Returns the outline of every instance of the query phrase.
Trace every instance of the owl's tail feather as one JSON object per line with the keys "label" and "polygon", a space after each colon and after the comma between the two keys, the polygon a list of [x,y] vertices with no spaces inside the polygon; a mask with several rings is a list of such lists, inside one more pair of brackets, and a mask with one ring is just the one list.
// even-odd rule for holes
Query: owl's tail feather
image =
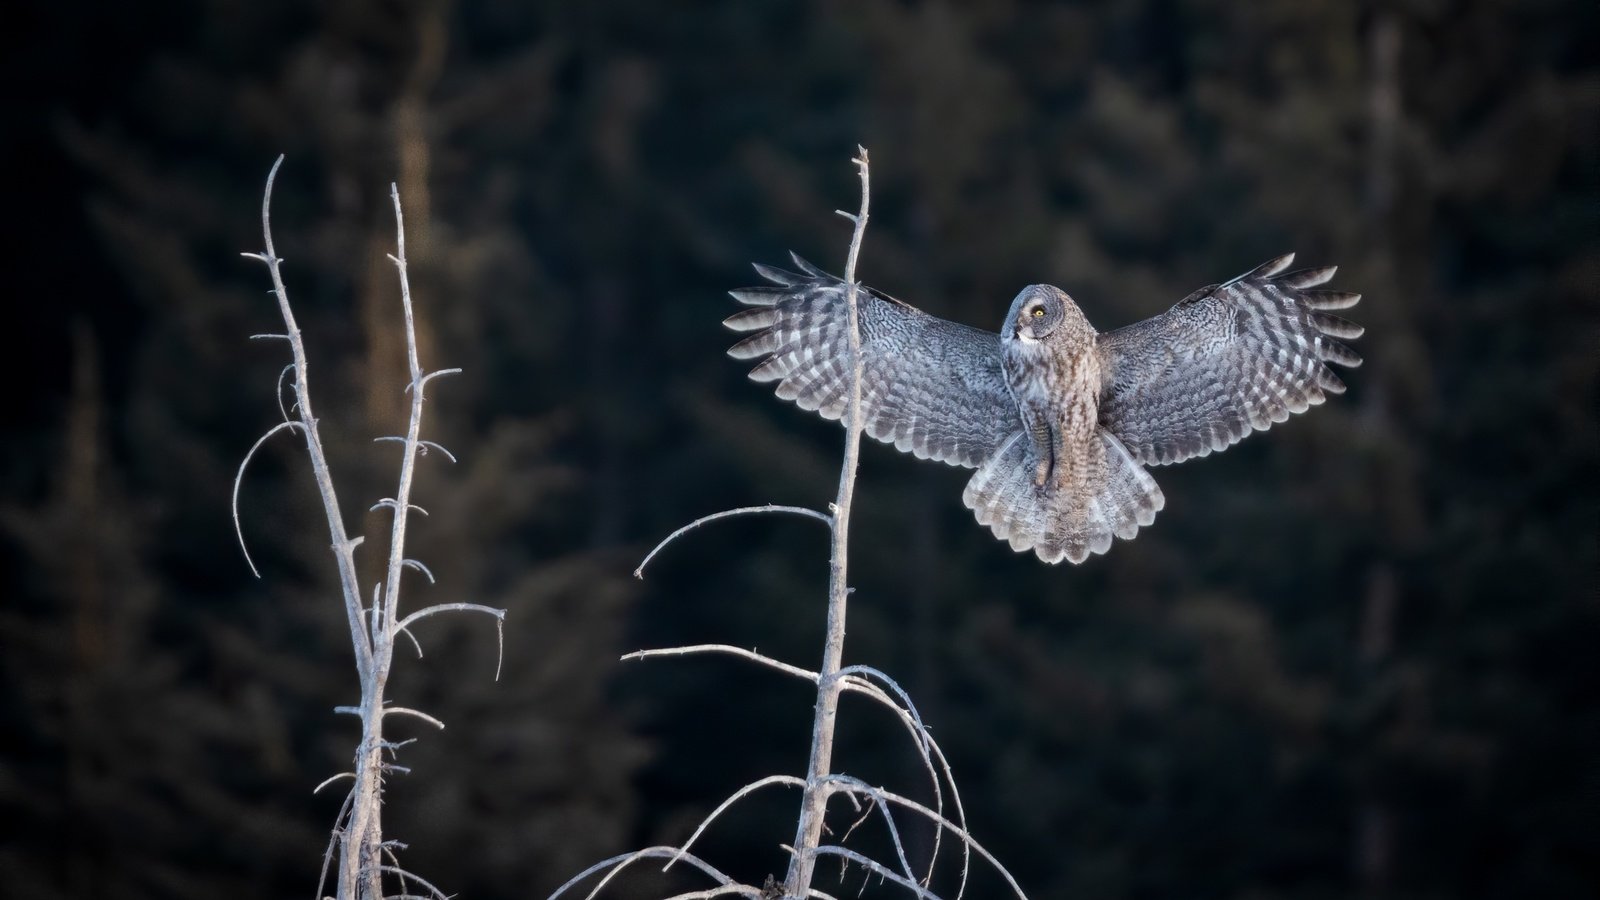
{"label": "owl's tail feather", "polygon": [[1090,471],[1075,474],[1071,480],[1080,490],[1063,490],[1053,477],[1044,487],[1036,484],[1032,445],[1021,431],[1005,442],[978,470],[966,487],[962,499],[979,521],[1019,552],[1031,549],[1046,563],[1059,563],[1063,558],[1075,564],[1109,549],[1114,538],[1132,539],[1140,527],[1150,525],[1164,505],[1164,495],[1153,479],[1112,433],[1100,428],[1101,451]]}

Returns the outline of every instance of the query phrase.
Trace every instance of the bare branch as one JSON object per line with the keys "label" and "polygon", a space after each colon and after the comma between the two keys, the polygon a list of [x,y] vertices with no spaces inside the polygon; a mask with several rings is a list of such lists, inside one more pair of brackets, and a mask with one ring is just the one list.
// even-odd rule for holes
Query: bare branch
{"label": "bare branch", "polygon": [[[611,878],[620,868],[640,859],[674,857],[678,853],[677,848],[666,846],[654,846],[614,856],[596,863],[574,876],[551,893],[546,900],[555,900],[567,891],[590,876],[612,867],[617,867],[588,895],[591,899]],[[734,884],[732,879],[701,859],[690,854],[683,854],[681,858],[722,885]]]}
{"label": "bare branch", "polygon": [[929,900],[939,900],[938,896],[913,880],[897,874],[866,856],[843,847],[832,845],[822,845],[812,849],[811,856],[832,855],[846,859],[859,865],[881,878],[892,882],[912,892],[917,896]]}
{"label": "bare branch", "polygon": [[745,884],[730,884],[711,889],[675,894],[665,900],[709,900],[716,897],[738,894],[759,899],[762,895],[761,889]]}
{"label": "bare branch", "polygon": [[280,371],[275,389],[275,397],[283,420],[288,421],[290,418],[288,410],[284,405],[283,400],[283,389],[285,376],[292,372],[294,367],[292,363],[285,365]]}
{"label": "bare branch", "polygon": [[333,783],[345,778],[355,779],[355,774],[352,772],[339,773],[326,779],[313,789],[313,795],[320,793],[322,789]]}
{"label": "bare branch", "polygon": [[685,854],[692,845],[719,815],[739,800],[763,787],[774,784],[779,784],[803,788],[807,785],[804,780],[793,776],[781,775],[771,775],[747,784],[728,797],[704,818],[687,840],[682,844],[677,854],[663,867],[662,871],[668,870]]}
{"label": "bare branch", "polygon": [[[448,449],[434,441],[419,439],[417,443],[420,455],[426,455],[429,449],[442,453],[451,463],[457,463],[457,458]],[[374,437],[374,442],[397,442],[404,443],[407,439],[402,436],[391,436]]]}
{"label": "bare branch", "polygon": [[435,378],[458,374],[464,371],[460,368],[450,368],[434,371],[423,376],[416,382],[419,389],[419,397],[421,393],[420,389],[424,387]]}
{"label": "bare branch", "polygon": [[879,679],[898,696],[906,709],[916,723],[918,732],[923,738],[919,748],[925,760],[928,756],[927,738],[928,733],[908,694],[890,676],[873,667],[859,664],[841,668],[836,676],[841,678],[856,675]]}
{"label": "bare branch", "polygon": [[[931,760],[925,752],[924,762],[929,774],[936,801],[936,813],[943,815],[943,790],[939,772],[943,773],[943,783],[948,783],[959,824],[965,826],[964,810],[958,786],[944,753],[929,731],[907,710],[898,705],[881,688],[854,675],[843,675],[845,689],[864,694],[880,703],[895,713],[917,741],[918,745],[931,753]],[[962,844],[963,855],[960,886],[955,897],[963,897],[970,869],[970,848]],[[936,865],[943,832],[936,830],[929,863],[930,875]],[[933,768],[936,760],[939,769]]]}
{"label": "bare branch", "polygon": [[[671,853],[663,871],[688,854],[691,847],[730,807],[762,788],[776,784],[801,788],[802,796],[794,846],[782,845],[792,856],[783,887],[784,898],[832,898],[812,886],[818,856],[831,856],[860,865],[868,874],[903,887],[919,898],[937,898],[929,889],[938,864],[942,837],[947,830],[960,839],[962,858],[959,898],[967,888],[972,853],[976,853],[996,868],[1019,898],[1024,896],[1009,873],[967,832],[962,801],[949,762],[906,690],[880,669],[862,665],[841,665],[848,600],[848,530],[862,430],[862,341],[856,268],[869,215],[870,179],[867,151],[863,147],[855,160],[861,181],[861,203],[858,213],[839,213],[854,224],[845,270],[850,375],[845,444],[837,495],[826,513],[801,507],[763,506],[728,510],[698,519],[670,534],[647,554],[634,573],[638,578],[655,556],[678,537],[707,523],[739,515],[787,512],[817,519],[830,525],[830,558],[826,637],[822,665],[815,672],[742,648],[724,644],[705,644],[635,651],[621,657],[626,660],[714,653],[735,656],[817,684],[817,698],[806,778],[775,774],[744,785],[725,799],[700,822],[681,847]],[[831,770],[839,697],[845,691],[862,694],[893,712],[912,737],[934,792],[935,808]],[[845,839],[877,811],[883,819],[900,868],[899,872],[846,847],[823,843],[828,800],[836,794],[844,796],[861,815],[844,835]],[[893,807],[928,819],[935,825],[933,847],[926,874],[919,879],[910,862]],[[661,854],[657,847],[598,863],[558,891],[557,895],[589,874],[611,868],[589,896],[593,898],[625,867],[640,859]],[[717,888],[683,893],[673,900],[749,893],[746,886],[725,882]],[[944,786],[948,784],[958,822],[944,816]],[[773,886],[770,880],[759,896],[770,897]]]}
{"label": "bare branch", "polygon": [[456,464],[457,460],[453,453],[443,446],[431,440],[423,440],[419,442],[422,454],[425,455],[429,449],[437,450],[447,458],[449,462]]}
{"label": "bare branch", "polygon": [[[392,635],[399,625],[397,612],[399,603],[404,556],[403,552],[409,511],[415,507],[409,502],[419,444],[423,405],[423,393],[420,388],[426,381],[419,363],[413,307],[409,284],[403,213],[397,185],[391,184],[391,196],[395,212],[397,253],[389,256],[395,266],[400,283],[410,383],[418,387],[413,393],[404,444],[407,450],[402,458],[398,485],[394,496],[386,501],[394,512],[391,530],[390,548],[383,600],[383,620],[386,633]],[[497,619],[503,617],[504,611],[496,613]]]}
{"label": "bare branch", "polygon": [[418,883],[428,891],[428,896],[441,900],[450,900],[449,896],[426,880],[398,866],[386,866],[378,866],[380,872],[398,875],[403,878]]}
{"label": "bare branch", "polygon": [[869,215],[870,175],[868,152],[860,146],[855,162],[861,181],[860,212],[856,215],[844,275],[848,312],[847,332],[851,373],[846,423],[846,438],[837,496],[833,504],[828,613],[823,661],[818,674],[818,689],[807,781],[798,818],[795,847],[785,882],[789,896],[803,896],[811,884],[815,852],[821,840],[828,796],[825,779],[830,770],[838,702],[842,686],[837,675],[841,667],[849,590],[847,579],[849,517],[862,432],[861,409],[861,377],[862,371],[856,266]]}
{"label": "bare branch", "polygon": [[412,643],[418,659],[422,659],[424,654],[419,641],[416,637],[413,632],[403,626],[397,625],[397,632],[406,636]]}
{"label": "bare branch", "polygon": [[[428,512],[410,501],[416,457],[437,449],[454,463],[455,457],[441,445],[420,438],[423,388],[431,379],[461,371],[453,368],[424,374],[420,367],[406,261],[404,223],[398,188],[391,186],[395,216],[397,253],[391,257],[398,271],[404,315],[409,377],[404,389],[413,395],[398,483],[393,497],[380,501],[373,509],[387,507],[394,511],[385,579],[374,586],[370,609],[362,604],[353,555],[363,538],[348,537],[310,399],[308,366],[303,339],[290,306],[272,236],[270,214],[273,187],[283,160],[280,155],[269,173],[263,195],[261,215],[265,252],[243,254],[267,265],[285,328],[284,333],[254,335],[256,339],[286,340],[293,360],[279,372],[275,398],[284,421],[263,436],[245,456],[235,480],[232,505],[235,528],[249,568],[260,576],[245,546],[238,514],[238,499],[244,471],[262,444],[280,430],[299,429],[304,438],[328,523],[361,683],[361,705],[337,707],[335,713],[358,715],[363,724],[353,772],[339,774],[317,786],[317,792],[343,777],[355,780],[337,819],[318,883],[319,894],[328,883],[334,846],[340,847],[340,860],[333,887],[340,900],[382,900],[385,873],[400,877],[401,896],[412,896],[415,884],[436,900],[445,896],[439,889],[405,870],[394,857],[395,842],[382,840],[380,787],[386,774],[409,771],[392,761],[398,749],[411,741],[387,741],[381,725],[388,714],[416,718],[442,729],[441,720],[413,708],[385,707],[384,692],[399,634],[404,634],[421,656],[423,648],[407,626],[435,612],[452,609],[488,612],[496,618],[500,657],[503,663],[503,611],[473,604],[442,604],[398,620],[402,570],[415,569],[434,582],[434,575],[423,563],[403,555],[407,519],[413,510],[425,516]],[[292,374],[294,403],[284,406],[284,386]],[[381,865],[385,853],[394,866]]]}
{"label": "bare branch", "polygon": [[644,569],[657,554],[675,539],[689,531],[711,522],[727,518],[744,515],[778,513],[786,513],[815,518],[831,526],[833,521],[828,515],[805,507],[786,506],[767,504],[762,506],[746,507],[723,511],[699,518],[671,533],[649,552],[634,572],[636,578],[642,579]]}
{"label": "bare branch", "polygon": [[386,840],[380,845],[382,852],[391,862],[394,868],[398,871],[402,893],[395,896],[394,900],[406,900],[411,897],[415,900],[435,900],[429,895],[418,895],[410,893],[410,881],[412,876],[400,864],[394,850],[396,844],[403,848],[398,842]]}
{"label": "bare branch", "polygon": [[473,603],[443,603],[427,607],[413,612],[398,623],[399,627],[408,627],[416,622],[442,612],[461,611],[477,612],[489,615],[502,622],[507,614],[506,610]]}
{"label": "bare branch", "polygon": [[[894,792],[879,788],[871,788],[877,797],[919,814],[960,839],[989,863],[1011,888],[1018,898],[1026,900],[1026,896],[1007,869],[965,829],[922,804]],[[860,781],[846,776],[834,775],[828,777],[828,781],[852,787]]]}
{"label": "bare branch", "polygon": [[[833,775],[828,778],[829,784],[845,786],[849,791],[865,793],[875,806],[882,814],[901,867],[907,878],[915,882],[917,879],[906,856],[898,827],[889,809],[885,797],[881,791],[856,778],[842,775]],[[920,882],[923,887],[927,886],[932,871],[930,867],[929,877]],[[865,814],[870,815],[870,807]]]}
{"label": "bare branch", "polygon": [[323,884],[326,884],[332,861],[334,849],[344,834],[343,827],[353,802],[354,796],[353,786],[351,791],[346,794],[336,818],[324,856],[321,870],[317,884],[317,898],[321,900]]}
{"label": "bare branch", "polygon": [[360,624],[360,599],[353,559],[354,546],[348,538],[310,400],[308,365],[301,334],[291,308],[281,272],[281,259],[276,255],[270,224],[271,199],[276,176],[284,160],[280,154],[270,170],[263,193],[261,216],[265,252],[242,254],[261,261],[267,266],[292,353],[295,376],[294,386],[299,420],[326,515],[338,566],[341,588],[349,621],[357,669],[365,689],[372,674],[372,648]]}
{"label": "bare branch", "polygon": [[[398,511],[399,507],[397,501],[392,498],[384,498],[369,507],[369,511],[375,511],[379,509],[386,508],[393,510]],[[415,504],[408,503],[407,506],[409,510],[418,512],[425,516],[429,515],[427,510]]]}
{"label": "bare branch", "polygon": [[404,707],[386,707],[383,715],[401,715],[414,717],[422,720],[442,731],[445,727],[445,723],[435,717],[421,711]]}
{"label": "bare branch", "polygon": [[404,566],[420,572],[426,577],[431,584],[437,584],[436,580],[432,572],[426,565],[415,559],[403,559],[401,563]]}
{"label": "bare branch", "polygon": [[239,467],[233,485],[231,509],[237,537],[243,554],[254,576],[259,579],[260,575],[249,555],[242,532],[238,508],[238,500],[243,476],[247,466],[259,448],[268,440],[280,431],[287,429],[303,428],[301,423],[293,421],[284,421],[275,426],[259,438],[246,454]]}
{"label": "bare branch", "polygon": [[753,651],[722,644],[704,644],[679,647],[641,650],[622,655],[621,660],[646,659],[661,656],[680,656],[703,653],[720,653],[741,657],[812,682],[816,681],[817,673],[784,663]]}

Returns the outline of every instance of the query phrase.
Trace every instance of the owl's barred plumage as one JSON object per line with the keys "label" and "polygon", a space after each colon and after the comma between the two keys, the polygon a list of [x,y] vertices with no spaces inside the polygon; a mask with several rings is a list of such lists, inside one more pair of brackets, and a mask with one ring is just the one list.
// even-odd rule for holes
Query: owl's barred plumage
{"label": "owl's barred plumage", "polygon": [[[1017,296],[1000,335],[943,320],[864,286],[858,290],[864,434],[920,457],[977,469],[962,498],[981,523],[1019,551],[1030,549],[1047,562],[1080,562],[1151,523],[1164,504],[1163,494],[1143,466],[1173,463],[1219,450],[1345,390],[1328,363],[1356,367],[1362,360],[1339,340],[1360,337],[1361,327],[1326,312],[1355,306],[1360,294],[1313,289],[1332,278],[1334,267],[1286,272],[1293,254],[1270,261],[1228,282],[1196,291],[1163,314],[1112,332],[1097,334],[1068,295],[1048,285],[1032,285]],[[847,413],[850,367],[845,283],[794,256],[799,273],[757,265],[768,286],[732,291],[732,297],[749,307],[724,321],[733,330],[753,333],[729,349],[734,358],[759,360],[749,377],[776,384],[777,395],[835,421]]]}
{"label": "owl's barred plumage", "polygon": [[1325,311],[1355,306],[1360,294],[1309,289],[1331,280],[1335,266],[1284,272],[1293,260],[1293,253],[1268,262],[1224,284],[1200,289],[1160,315],[1100,336],[1100,353],[1108,376],[1102,381],[1101,422],[1122,439],[1139,462],[1156,465],[1174,463],[1227,448],[1255,430],[1264,430],[1346,388],[1327,363],[1356,367],[1362,359],[1336,339],[1357,339],[1364,329]]}
{"label": "owl's barred plumage", "polygon": [[[997,335],[937,318],[863,286],[858,290],[859,322],[863,355],[862,404],[865,434],[913,455],[971,468],[981,464],[1021,423],[1001,374]],[[756,270],[774,285],[730,292],[736,300],[751,307],[726,319],[724,324],[735,330],[757,332],[731,347],[728,354],[739,359],[764,359],[749,374],[754,381],[775,383],[778,396],[835,421],[843,418],[848,404],[849,370],[845,283],[794,257],[804,275],[758,265]]]}

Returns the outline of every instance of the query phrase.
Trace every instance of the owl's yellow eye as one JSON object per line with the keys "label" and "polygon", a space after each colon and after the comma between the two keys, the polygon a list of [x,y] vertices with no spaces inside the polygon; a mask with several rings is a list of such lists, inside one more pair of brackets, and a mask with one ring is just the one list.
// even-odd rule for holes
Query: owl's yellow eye
{"label": "owl's yellow eye", "polygon": [[1045,310],[1042,308],[1035,308],[1031,314],[1034,318],[1043,318],[1045,315]]}

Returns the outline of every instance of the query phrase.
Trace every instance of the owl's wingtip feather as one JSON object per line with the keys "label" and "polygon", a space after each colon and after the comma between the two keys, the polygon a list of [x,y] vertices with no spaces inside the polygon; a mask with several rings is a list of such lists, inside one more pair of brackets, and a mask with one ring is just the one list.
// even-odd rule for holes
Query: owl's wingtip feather
{"label": "owl's wingtip feather", "polygon": [[805,259],[795,252],[791,250],[789,254],[793,263],[800,271],[813,278],[832,279],[833,277]]}
{"label": "owl's wingtip feather", "polygon": [[796,273],[783,269],[759,263],[752,262],[752,266],[759,275],[768,281],[785,288],[791,287],[806,279]]}
{"label": "owl's wingtip feather", "polygon": [[1252,269],[1224,283],[1221,287],[1227,287],[1254,278],[1269,278],[1281,272],[1291,264],[1295,257],[1295,253],[1291,252],[1268,260]]}

